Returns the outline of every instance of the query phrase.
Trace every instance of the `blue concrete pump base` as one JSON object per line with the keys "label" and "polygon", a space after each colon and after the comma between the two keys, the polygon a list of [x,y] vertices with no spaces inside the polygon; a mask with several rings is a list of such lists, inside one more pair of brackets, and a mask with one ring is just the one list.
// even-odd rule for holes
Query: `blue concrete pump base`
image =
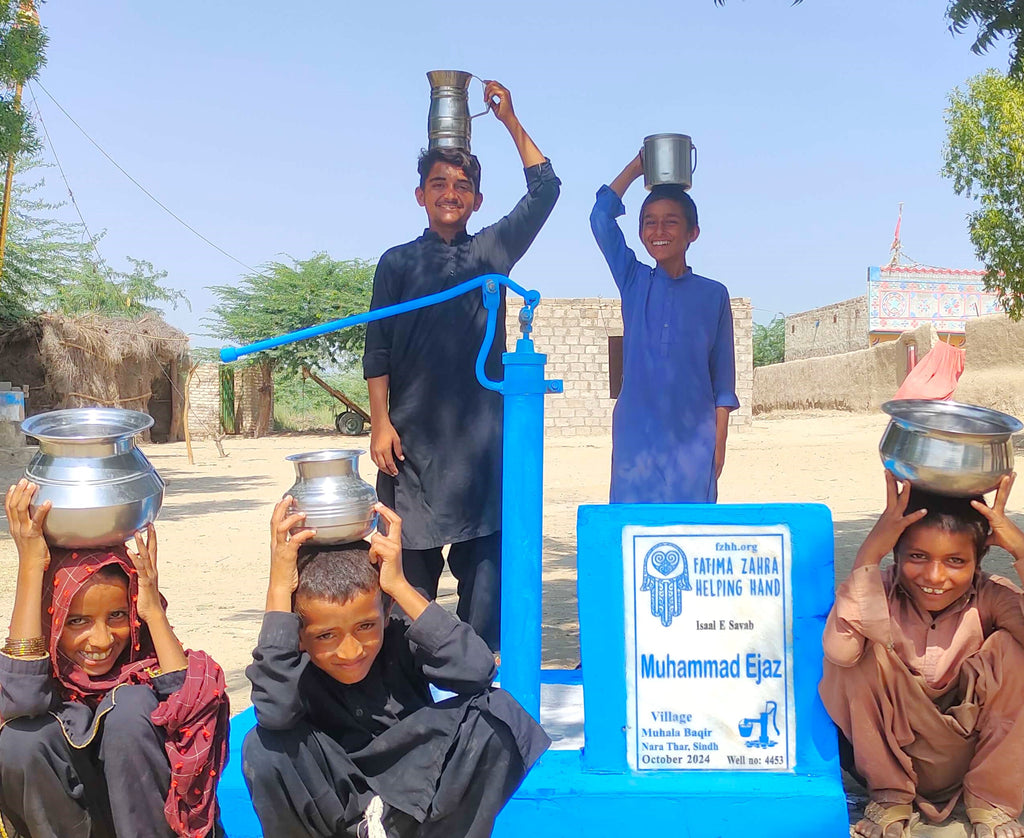
{"label": "blue concrete pump base", "polygon": [[844,838],[849,833],[845,797],[837,777],[742,772],[647,772],[643,775],[586,773],[582,767],[582,751],[548,751],[534,768],[498,818],[493,838],[564,838],[575,835],[590,838],[628,838],[635,835],[664,835],[676,838]]}

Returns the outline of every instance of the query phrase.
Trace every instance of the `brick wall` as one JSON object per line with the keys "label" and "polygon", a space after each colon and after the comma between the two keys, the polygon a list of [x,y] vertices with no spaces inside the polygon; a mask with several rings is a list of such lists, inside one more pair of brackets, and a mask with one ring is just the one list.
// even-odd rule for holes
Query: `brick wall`
{"label": "brick wall", "polygon": [[731,305],[734,323],[734,339],[736,374],[736,390],[740,403],[740,408],[730,414],[730,427],[749,427],[752,421],[753,387],[752,304],[750,298],[731,298]]}
{"label": "brick wall", "polygon": [[220,404],[219,363],[201,363],[189,379],[188,384],[189,405],[188,424],[191,437],[195,439],[208,439],[221,433],[220,412]]}
{"label": "brick wall", "polygon": [[[548,359],[545,374],[546,378],[561,378],[564,382],[564,394],[547,396],[545,403],[545,431],[548,436],[577,436],[610,434],[614,401],[610,396],[609,365],[609,336],[622,336],[620,301],[616,299],[592,298],[544,298],[535,313],[534,336],[537,351],[547,353]],[[734,322],[737,371],[737,392],[742,407],[731,415],[731,427],[740,427],[750,425],[753,380],[752,351],[752,311],[749,299],[736,297],[732,302]],[[509,350],[513,349],[520,334],[518,325],[519,299],[510,293],[506,319]]]}
{"label": "brick wall", "polygon": [[785,361],[834,355],[869,348],[868,300],[866,295],[785,317]]}
{"label": "brick wall", "polygon": [[273,382],[270,368],[262,365],[249,365],[235,370],[234,381],[235,403],[235,434],[251,437],[260,437],[268,432],[272,423],[273,413]]}
{"label": "brick wall", "polygon": [[[234,377],[236,433],[248,436],[265,433],[267,424],[273,412],[272,385],[269,373],[258,366],[236,367]],[[189,428],[191,436],[196,439],[208,439],[222,434],[221,420],[220,363],[200,363],[189,383]],[[269,415],[264,401],[264,413],[260,414],[261,394],[270,387]]]}

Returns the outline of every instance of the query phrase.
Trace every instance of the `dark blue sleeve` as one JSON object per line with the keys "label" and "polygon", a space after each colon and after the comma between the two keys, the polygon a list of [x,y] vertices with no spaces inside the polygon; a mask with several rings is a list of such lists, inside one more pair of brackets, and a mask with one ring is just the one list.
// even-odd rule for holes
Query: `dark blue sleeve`
{"label": "dark blue sleeve", "polygon": [[[394,330],[394,317],[389,317],[382,320],[369,322],[366,327],[363,361],[363,373],[365,379],[374,378],[390,374],[390,361]],[[372,310],[390,306],[400,301],[398,289],[399,273],[396,264],[399,260],[393,249],[384,253],[378,262],[375,272],[370,308]]]}
{"label": "dark blue sleeve", "polygon": [[435,602],[431,602],[423,613],[409,627],[405,635],[418,667],[429,682],[440,688],[459,694],[474,694],[482,692],[490,686],[497,673],[493,656],[487,645],[468,624],[461,622]]}
{"label": "dark blue sleeve", "polygon": [[51,660],[49,656],[39,659],[18,658],[0,654],[0,719],[7,721],[20,717],[36,717],[45,714],[50,708],[56,696],[54,680],[51,669]]}
{"label": "dark blue sleeve", "polygon": [[252,685],[251,696],[258,724],[267,729],[278,730],[291,729],[307,713],[300,691],[300,679],[310,659],[299,650],[299,618],[296,614],[284,612],[267,612],[264,617],[257,647],[253,650],[253,663],[247,667],[245,673]]}
{"label": "dark blue sleeve", "polygon": [[716,334],[709,360],[709,369],[716,408],[723,407],[734,409],[740,407],[735,388],[735,355],[732,311],[728,292],[723,286],[719,308]]}
{"label": "dark blue sleeve", "polygon": [[598,191],[596,201],[590,216],[591,227],[596,241],[611,271],[614,280],[621,293],[625,292],[636,275],[636,269],[640,264],[634,253],[627,245],[616,219],[625,213],[624,205],[618,195],[608,186],[604,185]]}
{"label": "dark blue sleeve", "polygon": [[162,701],[183,687],[188,673],[188,667],[178,670],[167,673],[162,673],[154,677],[151,682],[153,690]]}
{"label": "dark blue sleeve", "polygon": [[560,193],[560,181],[555,174],[549,161],[526,168],[527,193],[517,204],[510,213],[493,225],[480,231],[476,236],[485,247],[494,249],[492,261],[498,271],[507,274],[526,252],[550,214]]}

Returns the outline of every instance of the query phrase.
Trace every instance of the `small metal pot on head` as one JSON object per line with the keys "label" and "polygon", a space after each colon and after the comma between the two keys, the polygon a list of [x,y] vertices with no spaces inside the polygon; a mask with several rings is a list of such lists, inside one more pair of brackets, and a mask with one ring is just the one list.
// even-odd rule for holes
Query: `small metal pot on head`
{"label": "small metal pot on head", "polygon": [[341,449],[316,451],[290,455],[286,459],[294,464],[297,479],[286,494],[294,498],[288,513],[305,512],[306,517],[302,525],[293,529],[293,533],[305,528],[315,529],[317,534],[308,541],[314,544],[334,544],[358,540],[370,534],[376,524],[376,513],[373,507],[377,500],[375,490],[359,476],[357,459],[365,452],[361,450]]}
{"label": "small metal pot on head", "polygon": [[677,184],[688,190],[692,185],[692,176],[697,164],[696,149],[689,135],[670,133],[662,133],[645,137],[641,153],[645,188],[649,190],[658,185]]}

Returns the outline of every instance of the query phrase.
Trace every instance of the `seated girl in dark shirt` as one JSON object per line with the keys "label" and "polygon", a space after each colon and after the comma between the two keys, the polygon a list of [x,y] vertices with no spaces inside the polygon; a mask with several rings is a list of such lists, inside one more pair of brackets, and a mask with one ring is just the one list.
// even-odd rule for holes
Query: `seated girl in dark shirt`
{"label": "seated girl in dark shirt", "polygon": [[184,651],[168,621],[157,578],[157,539],[152,525],[135,537],[137,553],[119,545],[95,549],[51,550],[44,537],[43,526],[50,507],[47,500],[30,516],[30,503],[38,487],[24,479],[8,489],[4,503],[9,527],[18,552],[18,578],[9,636],[0,655],[0,809],[19,834],[39,838],[158,838],[163,835],[196,838],[219,834],[215,793],[217,780],[226,761],[229,710],[223,671],[204,651]]}

